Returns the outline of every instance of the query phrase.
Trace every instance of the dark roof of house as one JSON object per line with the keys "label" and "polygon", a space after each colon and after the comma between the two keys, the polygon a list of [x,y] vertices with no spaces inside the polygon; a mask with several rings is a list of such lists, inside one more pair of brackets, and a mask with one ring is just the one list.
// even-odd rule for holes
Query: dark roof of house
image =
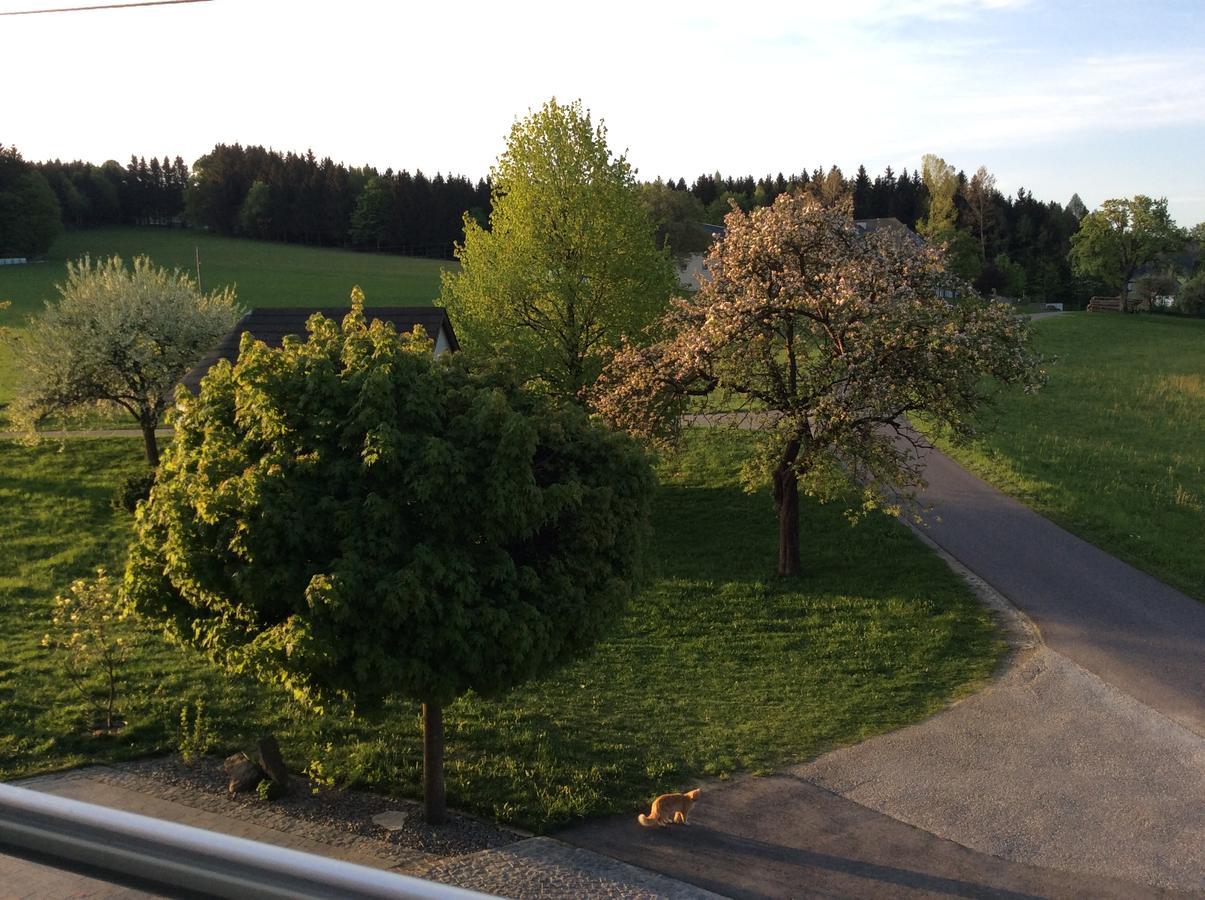
{"label": "dark roof of house", "polygon": [[[854,221],[855,227],[862,233],[871,233],[881,231],[888,231],[901,237],[907,235],[909,239],[918,243],[923,243],[922,239],[902,222],[894,217],[868,218]],[[714,236],[723,236],[726,232],[725,226],[699,222],[695,225]]]}
{"label": "dark roof of house", "polygon": [[[334,307],[302,307],[258,308],[250,310],[221,341],[180,381],[188,390],[197,393],[201,379],[218,360],[225,359],[233,363],[237,360],[241,340],[244,333],[248,332],[271,347],[280,347],[287,335],[305,336],[305,323],[316,312],[339,322],[350,310],[348,306]],[[393,324],[399,333],[409,333],[420,325],[432,340],[437,340],[441,328],[452,351],[458,350],[459,346],[445,309],[441,307],[365,307],[364,312],[368,320],[380,320]]]}
{"label": "dark roof of house", "polygon": [[900,238],[905,238],[919,245],[923,243],[923,239],[899,220],[893,217],[882,217],[859,220],[855,220],[855,226],[861,233],[888,232]]}

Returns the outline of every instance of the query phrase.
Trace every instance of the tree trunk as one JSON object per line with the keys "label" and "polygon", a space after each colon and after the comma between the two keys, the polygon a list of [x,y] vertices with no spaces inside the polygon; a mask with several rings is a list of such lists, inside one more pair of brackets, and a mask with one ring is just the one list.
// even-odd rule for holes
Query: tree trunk
{"label": "tree trunk", "polygon": [[153,469],[158,467],[160,459],[157,444],[156,430],[154,424],[141,423],[141,428],[144,439],[146,457],[149,464]]}
{"label": "tree trunk", "polygon": [[1129,266],[1122,278],[1119,296],[1120,305],[1119,308],[1122,314],[1130,313],[1129,304],[1129,286],[1137,267],[1135,266]]}
{"label": "tree trunk", "polygon": [[442,715],[442,707],[432,704],[424,703],[422,707],[423,727],[424,732],[423,745],[424,815],[427,824],[440,825],[444,821],[446,809],[446,800],[443,769],[444,741]]}
{"label": "tree trunk", "polygon": [[774,472],[773,491],[779,526],[779,544],[778,575],[783,576],[797,575],[800,570],[798,475],[793,466],[799,450],[799,442],[791,442],[786,448],[783,458]]}

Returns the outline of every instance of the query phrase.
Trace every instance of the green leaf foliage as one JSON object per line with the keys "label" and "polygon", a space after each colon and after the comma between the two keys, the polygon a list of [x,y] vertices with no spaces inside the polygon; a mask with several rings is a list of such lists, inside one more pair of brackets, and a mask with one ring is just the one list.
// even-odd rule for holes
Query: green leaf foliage
{"label": "green leaf foliage", "polygon": [[20,153],[13,147],[0,144],[0,257],[41,255],[45,253],[62,231],[60,203],[43,175],[22,159]]}
{"label": "green leaf foliage", "polygon": [[1110,199],[1080,221],[1079,231],[1071,237],[1070,263],[1075,274],[1099,277],[1120,293],[1125,291],[1129,282],[1139,268],[1164,254],[1178,250],[1184,244],[1184,235],[1171,218],[1168,211],[1166,198],[1154,199],[1141,194],[1131,199]]}
{"label": "green leaf foliage", "polygon": [[1176,307],[1180,312],[1190,315],[1200,315],[1205,314],[1205,272],[1201,272],[1190,279],[1180,288],[1176,298]]}
{"label": "green leaf foliage", "polygon": [[508,345],[524,376],[563,398],[581,400],[624,334],[634,337],[663,310],[678,281],[670,255],[654,244],[654,228],[626,157],[613,157],[607,147],[605,126],[594,126],[579,102],[562,105],[554,99],[513,127],[506,150],[491,173],[493,204],[488,231],[467,215],[464,220],[464,242],[455,249],[461,270],[443,272],[441,300],[454,319],[462,345],[468,348]]}
{"label": "green leaf foliage", "polygon": [[443,705],[470,689],[490,696],[586,652],[623,609],[639,578],[654,480],[648,461],[630,440],[522,388],[513,371],[462,353],[432,358],[429,342],[378,322],[366,323],[359,302],[341,324],[316,315],[308,322],[309,338],[272,349],[247,337],[235,366],[219,363],[204,379],[198,397],[179,393],[175,437],[149,501],[141,508],[126,577],[128,599],[138,612],[163,621],[170,636],[200,648],[221,665],[282,683],[310,705],[336,698],[371,707],[392,694]]}

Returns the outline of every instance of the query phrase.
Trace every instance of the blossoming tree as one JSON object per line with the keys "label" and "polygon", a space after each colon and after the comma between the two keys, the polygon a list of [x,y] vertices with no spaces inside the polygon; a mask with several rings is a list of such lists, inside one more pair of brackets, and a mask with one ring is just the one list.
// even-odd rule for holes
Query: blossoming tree
{"label": "blossoming tree", "polygon": [[863,233],[854,223],[848,204],[828,209],[806,197],[781,195],[772,206],[747,215],[735,209],[726,218],[726,236],[714,245],[707,262],[710,278],[695,296],[678,300],[653,328],[661,338],[644,347],[625,346],[605,372],[598,386],[597,409],[614,424],[659,444],[673,444],[683,423],[720,409],[710,423],[759,429],[759,450],[747,473],[755,481],[771,479],[779,524],[778,573],[791,576],[800,570],[798,491],[830,499],[846,491],[850,477],[862,486],[861,508],[894,507],[923,481],[914,447],[921,439],[907,427],[908,414],[923,413],[963,436],[972,431],[972,414],[986,401],[991,380],[1036,388],[1042,377],[1039,358],[1028,349],[1028,324],[1005,305],[985,302],[944,268],[941,252],[898,233]]}
{"label": "blossoming tree", "polygon": [[238,320],[239,312],[232,287],[204,294],[187,273],[155,266],[147,256],[136,257],[129,269],[118,256],[95,262],[86,256],[67,264],[67,279],[57,287],[61,297],[15,337],[21,383],[12,407],[13,421],[34,439],[38,424],[49,416],[85,413],[97,407],[120,408],[137,421],[144,439],[147,462],[154,469],[160,461],[155,432],[171,403],[176,384]]}

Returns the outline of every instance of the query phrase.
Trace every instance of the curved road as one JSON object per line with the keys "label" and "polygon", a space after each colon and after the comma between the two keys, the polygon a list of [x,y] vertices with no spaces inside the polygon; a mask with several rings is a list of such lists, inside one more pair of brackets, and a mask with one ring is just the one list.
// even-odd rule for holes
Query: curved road
{"label": "curved road", "polygon": [[1205,735],[1205,605],[1074,536],[973,475],[934,449],[923,452],[929,486],[920,499],[933,509],[925,515],[923,533],[1008,598],[1038,625],[1045,643],[1117,689],[1201,735]]}

